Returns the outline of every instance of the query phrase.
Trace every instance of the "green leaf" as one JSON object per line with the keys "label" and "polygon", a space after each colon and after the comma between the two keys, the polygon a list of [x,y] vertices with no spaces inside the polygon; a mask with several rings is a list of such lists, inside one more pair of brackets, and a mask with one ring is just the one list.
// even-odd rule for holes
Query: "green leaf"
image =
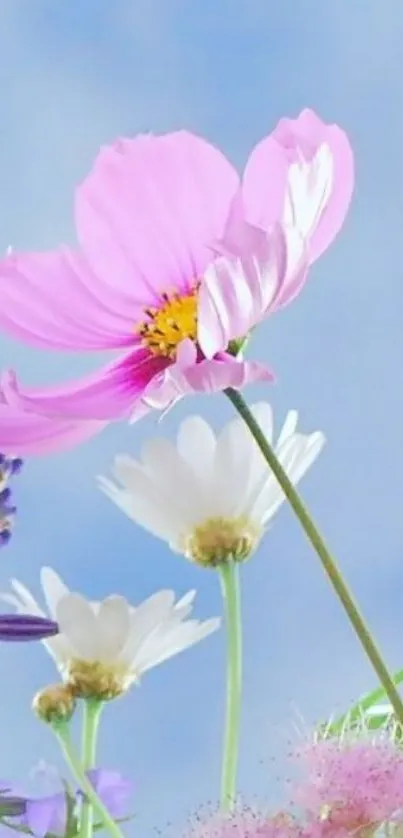
{"label": "green leaf", "polygon": [[[334,722],[320,724],[317,732],[322,739],[338,738],[342,732],[353,730],[365,716],[367,725],[368,718],[365,713],[376,704],[387,698],[384,687],[378,687],[361,697],[357,703],[345,713],[337,718]],[[387,713],[383,718],[383,722],[378,720],[381,717],[373,717],[368,728],[374,730],[379,728],[385,721],[388,717]],[[393,680],[396,686],[403,681],[403,669],[396,672],[393,676]]]}

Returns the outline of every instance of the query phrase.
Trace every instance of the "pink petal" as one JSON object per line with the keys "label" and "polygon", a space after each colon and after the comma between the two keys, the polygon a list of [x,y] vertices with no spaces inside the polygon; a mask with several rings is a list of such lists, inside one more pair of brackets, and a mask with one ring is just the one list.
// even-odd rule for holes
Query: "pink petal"
{"label": "pink petal", "polygon": [[266,315],[283,308],[294,300],[301,291],[308,277],[309,265],[306,243],[296,228],[284,228],[286,252],[286,270],[281,284],[275,297],[266,310]]}
{"label": "pink petal", "polygon": [[173,365],[152,382],[146,390],[143,397],[144,402],[148,407],[159,410],[167,409],[184,396],[196,393],[212,393],[219,392],[229,387],[240,389],[249,384],[259,381],[274,381],[274,373],[264,365],[256,362],[244,362],[224,353],[221,357],[211,360],[196,361],[187,367],[181,367],[177,364]]}
{"label": "pink petal", "polygon": [[134,288],[146,305],[157,304],[161,291],[186,290],[200,275],[212,257],[207,245],[221,236],[230,203],[239,183],[238,175],[219,150],[197,136],[182,131],[160,136],[140,136],[131,140],[122,140],[101,150],[92,171],[77,191],[76,214],[79,239],[94,270],[104,282],[127,294]]}
{"label": "pink petal", "polygon": [[33,345],[70,350],[86,350],[115,348],[132,345],[138,340],[134,333],[134,325],[142,312],[132,299],[125,298],[98,282],[83,257],[65,248],[57,251],[38,253],[12,254],[0,262],[0,286],[1,292],[0,327],[15,337]]}
{"label": "pink petal", "polygon": [[101,431],[107,423],[103,421],[78,421],[58,419],[52,419],[32,413],[19,411],[5,404],[0,403],[0,450],[5,454],[36,455],[48,454],[72,448],[90,438]]}
{"label": "pink petal", "polygon": [[194,366],[188,370],[185,377],[189,388],[188,392],[196,392],[213,393],[221,391],[229,387],[241,389],[247,385],[260,381],[273,382],[275,377],[272,371],[264,365],[253,361],[234,360],[231,355],[221,360],[205,360]]}
{"label": "pink petal", "polygon": [[243,178],[242,187],[246,218],[250,223],[267,231],[273,225],[282,220],[283,210],[286,191],[289,163],[280,144],[276,140],[275,136],[271,134],[258,143],[252,151],[246,165]]}
{"label": "pink petal", "polygon": [[[283,230],[280,226],[276,226],[269,235],[244,223],[240,230],[239,240],[245,249],[244,253],[239,249],[240,257],[232,260],[224,257],[211,264],[205,272],[199,291],[198,322],[198,340],[202,351],[207,358],[213,358],[217,352],[225,350],[231,340],[243,337],[253,328],[272,307],[284,283],[288,282],[286,242]],[[233,239],[224,235],[223,244],[236,250],[237,246]]]}
{"label": "pink petal", "polygon": [[110,420],[128,417],[133,404],[141,395],[152,379],[163,370],[167,362],[157,356],[150,356],[144,349],[137,352],[131,352],[116,361],[77,381],[57,386],[52,386],[42,389],[27,388],[23,390],[18,386],[13,372],[3,376],[2,387],[5,399],[17,409],[37,412],[47,416],[57,418]]}
{"label": "pink petal", "polygon": [[[280,179],[283,184],[283,202],[276,203],[280,218],[283,210],[287,187],[288,172],[284,173],[284,164],[279,165],[279,151],[289,165],[299,166],[304,161],[312,165],[306,169],[305,187],[299,201],[308,205],[308,213],[315,214],[309,203],[318,199],[318,189],[314,190],[315,178],[326,177],[326,171],[315,172],[314,159],[322,145],[330,148],[331,164],[330,179],[323,207],[319,203],[314,228],[310,231],[309,252],[309,261],[313,262],[325,251],[340,230],[348,210],[354,186],[354,163],[352,151],[347,135],[338,126],[325,124],[313,111],[306,109],[295,119],[281,119],[271,136],[261,141],[252,152],[245,171],[243,193],[248,220],[265,228],[273,222],[274,203],[272,196],[273,171],[279,167],[274,179],[276,200],[281,190]],[[298,197],[293,194],[292,201],[298,203]],[[320,182],[318,182],[319,192],[320,199]]]}

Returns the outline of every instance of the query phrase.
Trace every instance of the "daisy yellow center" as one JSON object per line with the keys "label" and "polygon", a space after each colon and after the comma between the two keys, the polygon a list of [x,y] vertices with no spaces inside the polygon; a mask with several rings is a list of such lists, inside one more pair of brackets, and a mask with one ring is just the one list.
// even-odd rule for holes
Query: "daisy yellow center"
{"label": "daisy yellow center", "polygon": [[87,699],[110,700],[124,694],[136,680],[135,674],[122,665],[110,663],[106,664],[95,661],[85,661],[78,659],[71,659],[65,671],[65,680],[73,695],[77,698]]}
{"label": "daisy yellow center", "polygon": [[230,560],[241,562],[249,558],[256,548],[262,534],[261,528],[244,516],[239,516],[238,518],[228,519],[221,517],[210,518],[202,524],[195,527],[191,534],[187,535],[183,541],[183,551],[190,560],[204,567],[215,567]]}
{"label": "daisy yellow center", "polygon": [[142,322],[136,331],[142,338],[142,344],[154,355],[171,359],[175,357],[178,345],[186,338],[196,341],[197,331],[197,286],[187,294],[181,295],[177,293],[162,295],[162,305],[158,308],[147,308],[145,312],[147,319]]}

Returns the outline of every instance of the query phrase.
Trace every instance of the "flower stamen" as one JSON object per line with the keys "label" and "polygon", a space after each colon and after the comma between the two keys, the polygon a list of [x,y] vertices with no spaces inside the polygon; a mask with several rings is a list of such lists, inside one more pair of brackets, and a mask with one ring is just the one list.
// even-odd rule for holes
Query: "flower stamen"
{"label": "flower stamen", "polygon": [[96,661],[86,661],[78,659],[73,659],[68,662],[64,675],[65,682],[75,697],[86,699],[94,698],[105,701],[116,698],[124,694],[137,679],[135,674],[128,667],[118,663],[107,664]]}
{"label": "flower stamen", "polygon": [[214,517],[195,527],[191,533],[183,537],[182,549],[187,558],[204,567],[215,567],[230,560],[241,562],[249,558],[254,551],[262,535],[262,528],[245,516],[232,519],[227,519],[223,517]]}
{"label": "flower stamen", "polygon": [[162,304],[160,308],[147,307],[144,312],[149,319],[144,321],[137,327],[136,331],[142,338],[142,344],[154,355],[165,357],[171,359],[175,357],[178,345],[185,339],[197,340],[197,285],[189,293],[182,295],[175,292],[171,294],[164,292],[161,296]]}

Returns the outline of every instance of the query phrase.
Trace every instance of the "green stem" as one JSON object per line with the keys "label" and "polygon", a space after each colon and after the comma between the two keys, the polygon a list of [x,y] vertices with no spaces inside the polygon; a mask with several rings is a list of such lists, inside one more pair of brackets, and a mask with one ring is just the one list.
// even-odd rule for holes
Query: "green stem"
{"label": "green stem", "polygon": [[73,776],[76,780],[80,788],[88,798],[94,810],[106,828],[114,838],[124,838],[123,834],[96,793],[91,783],[88,779],[75,753],[70,740],[68,725],[66,723],[54,722],[51,726],[58,740],[66,762]]}
{"label": "green stem", "polygon": [[277,480],[300,523],[307,537],[320,559],[322,566],[343,608],[384,689],[399,722],[403,725],[403,703],[390,674],[363,618],[336,564],[305,506],[276,456],[272,448],[240,393],[232,388],[227,388],[225,393],[246,424],[259,447],[269,467],[274,474]]}
{"label": "green stem", "polygon": [[233,560],[219,567],[222,593],[225,611],[227,638],[227,656],[226,715],[221,784],[221,806],[224,811],[232,810],[236,800],[236,788],[238,757],[238,750],[241,704],[242,682],[242,626],[240,596],[239,567]]}
{"label": "green stem", "polygon": [[[83,717],[82,744],[82,752],[81,759],[83,770],[86,772],[95,766],[98,729],[101,712],[103,708],[103,702],[93,699],[84,700]],[[91,803],[88,798],[85,798],[82,804],[80,826],[80,838],[92,838],[93,830],[93,808]]]}

